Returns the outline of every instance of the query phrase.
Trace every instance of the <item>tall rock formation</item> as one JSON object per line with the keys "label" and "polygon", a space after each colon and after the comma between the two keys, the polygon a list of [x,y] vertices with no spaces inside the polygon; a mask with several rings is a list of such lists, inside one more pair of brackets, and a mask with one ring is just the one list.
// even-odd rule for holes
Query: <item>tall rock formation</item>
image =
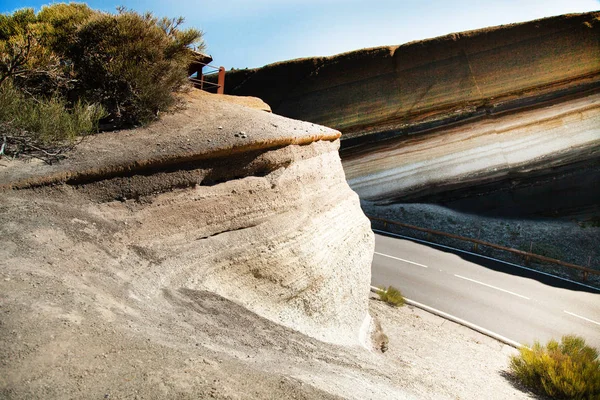
{"label": "tall rock formation", "polygon": [[[546,211],[596,207],[600,202],[600,101],[600,12],[586,14],[568,15],[456,34],[394,47],[366,49],[330,57],[294,60],[271,65],[255,70],[241,70],[227,73],[227,86],[230,93],[255,95],[264,99],[276,113],[333,127],[342,131],[342,158],[350,185],[363,198],[380,203],[404,201],[431,201],[455,199],[509,190],[508,201],[540,204],[539,200],[554,192],[570,193],[575,200],[553,205]],[[581,187],[573,187],[573,181],[582,182]]]}
{"label": "tall rock formation", "polygon": [[[208,95],[195,93],[184,111],[166,117],[149,127],[128,132],[105,133],[86,140],[67,160],[51,166],[38,162],[9,162],[0,170],[1,230],[0,263],[3,273],[17,277],[26,271],[49,282],[25,292],[3,291],[3,305],[24,303],[31,307],[63,307],[62,298],[47,296],[48,288],[72,294],[75,304],[85,304],[91,294],[96,300],[90,306],[99,318],[120,319],[155,314],[168,307],[173,291],[213,292],[233,301],[266,318],[324,341],[346,345],[363,344],[369,320],[367,306],[374,241],[369,222],[360,209],[358,197],[347,185],[338,153],[340,132],[236,105]],[[38,322],[18,313],[12,317],[29,324]],[[86,319],[77,305],[74,312]]]}

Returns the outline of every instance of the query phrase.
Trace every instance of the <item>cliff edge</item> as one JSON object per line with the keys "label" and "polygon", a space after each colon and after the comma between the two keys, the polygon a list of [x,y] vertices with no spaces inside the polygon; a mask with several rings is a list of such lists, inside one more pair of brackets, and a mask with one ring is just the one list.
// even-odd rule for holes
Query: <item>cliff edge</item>
{"label": "cliff edge", "polygon": [[267,102],[275,113],[332,127],[342,131],[345,140],[366,134],[389,132],[412,133],[466,119],[516,108],[599,87],[600,63],[600,12],[553,17],[522,23],[451,34],[436,38],[399,45],[364,49],[329,57],[319,57],[284,61],[256,69],[228,71],[226,89],[230,94],[258,96]]}
{"label": "cliff edge", "polygon": [[470,213],[519,218],[558,216],[577,218],[586,223],[596,220],[600,212],[600,157],[600,11],[554,17],[523,23],[452,34],[437,38],[396,46],[365,49],[330,57],[293,60],[270,65],[260,69],[233,71],[227,74],[228,90],[233,93],[259,96],[271,105],[275,113],[327,125],[342,131],[342,160],[349,183],[362,199],[378,205],[409,203],[433,203]]}
{"label": "cliff edge", "polygon": [[[0,326],[3,342],[0,387],[9,397],[74,396],[70,374],[81,375],[82,386],[96,385],[82,373],[92,364],[85,349],[108,343],[118,352],[120,342],[114,337],[128,337],[139,347],[141,338],[168,343],[170,335],[183,328],[197,347],[206,328],[180,316],[183,308],[201,314],[214,312],[219,302],[231,301],[239,318],[245,318],[241,308],[325,342],[348,346],[368,345],[370,265],[375,241],[368,221],[360,209],[358,197],[347,185],[338,153],[339,131],[235,105],[215,96],[192,92],[184,109],[145,128],[124,132],[104,133],[87,139],[62,163],[50,165],[35,161],[0,160],[0,229],[2,241],[0,248],[1,292],[3,316]],[[140,376],[134,375],[132,387],[146,387]],[[237,317],[219,314],[226,326]],[[81,386],[81,397],[92,396]],[[46,388],[50,376],[55,385]],[[212,347],[210,339],[201,346]]]}

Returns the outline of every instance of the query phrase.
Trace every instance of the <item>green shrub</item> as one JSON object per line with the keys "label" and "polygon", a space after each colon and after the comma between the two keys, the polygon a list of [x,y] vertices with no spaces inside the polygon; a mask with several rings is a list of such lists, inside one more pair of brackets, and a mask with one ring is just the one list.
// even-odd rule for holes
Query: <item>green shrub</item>
{"label": "green shrub", "polygon": [[393,306],[398,307],[405,305],[405,300],[400,291],[389,285],[387,289],[383,288],[379,288],[377,292],[381,300]]}
{"label": "green shrub", "polygon": [[105,114],[103,108],[96,104],[88,105],[79,101],[72,106],[68,106],[65,100],[57,96],[41,99],[26,95],[14,87],[10,81],[6,81],[0,87],[0,145],[3,145],[2,153],[8,155],[17,155],[21,153],[29,153],[50,162],[60,158],[61,152],[72,144],[77,136],[82,136],[96,131],[98,122]]}
{"label": "green shrub", "polygon": [[[156,118],[160,112],[169,110],[177,101],[176,93],[188,88],[187,68],[192,57],[191,46],[196,45],[199,51],[203,50],[202,32],[194,29],[180,29],[183,19],[156,18],[151,13],[141,14],[123,9],[114,14],[93,10],[84,4],[70,3],[59,3],[43,7],[37,14],[31,9],[18,10],[11,14],[0,14],[0,87],[3,91],[2,107],[8,109],[0,114],[0,123],[6,136],[16,137],[26,133],[40,144],[70,140],[74,134],[90,132],[96,128],[98,116],[104,116],[100,126],[112,128],[146,123]],[[26,107],[23,115],[13,112],[15,108]],[[12,101],[7,94],[17,92],[18,96]]]}
{"label": "green shrub", "polygon": [[157,116],[159,112],[168,110],[176,101],[175,94],[188,86],[187,71],[192,55],[189,46],[199,42],[202,33],[194,29],[180,30],[179,27],[184,19],[159,19],[148,13],[141,15],[135,12],[122,10],[115,15],[101,13],[93,16],[75,32],[75,39],[64,53],[72,63],[72,71],[78,82],[75,89],[79,96],[89,101],[99,99],[117,125],[129,125],[149,122]]}
{"label": "green shrub", "polygon": [[543,394],[559,399],[600,399],[600,363],[597,350],[586,345],[583,338],[572,335],[568,335],[563,337],[560,343],[554,340],[549,341],[544,347],[536,341],[531,349],[523,347],[519,351],[519,355],[511,357],[510,368],[513,375],[522,383],[534,391]]}

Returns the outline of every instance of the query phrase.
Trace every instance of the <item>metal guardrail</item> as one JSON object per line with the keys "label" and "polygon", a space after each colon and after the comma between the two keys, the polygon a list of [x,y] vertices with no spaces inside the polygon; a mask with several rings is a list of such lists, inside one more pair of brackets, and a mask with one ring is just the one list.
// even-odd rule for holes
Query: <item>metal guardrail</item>
{"label": "metal guardrail", "polygon": [[383,223],[386,228],[388,224],[398,226],[426,233],[429,235],[437,235],[459,240],[473,243],[473,250],[476,251],[480,245],[507,252],[524,257],[526,261],[534,259],[544,262],[558,265],[572,269],[577,270],[582,272],[582,280],[585,282],[590,274],[596,275],[600,275],[600,271],[544,256],[533,253],[507,247],[487,242],[477,239],[469,238],[449,233],[415,226],[399,222],[392,221],[368,215],[367,216],[370,220]]}
{"label": "metal guardrail", "polygon": [[216,67],[212,65],[200,62],[197,63],[209,68],[213,69],[213,72],[208,74],[209,75],[218,74],[217,83],[209,82],[205,81],[204,78],[205,74],[200,73],[200,79],[190,77],[189,80],[197,87],[198,85],[200,90],[205,90],[205,84],[212,88],[217,87],[217,94],[224,94],[225,72],[225,68],[221,66],[220,67]]}

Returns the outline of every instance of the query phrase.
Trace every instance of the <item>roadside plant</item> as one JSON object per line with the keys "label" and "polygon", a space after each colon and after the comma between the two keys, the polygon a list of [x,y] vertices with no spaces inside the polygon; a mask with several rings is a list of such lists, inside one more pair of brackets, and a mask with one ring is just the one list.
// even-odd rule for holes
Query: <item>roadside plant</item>
{"label": "roadside plant", "polygon": [[573,335],[563,336],[560,343],[555,340],[551,340],[544,346],[536,341],[531,349],[523,347],[519,350],[519,354],[510,358],[510,371],[516,379],[533,391],[542,394],[558,399],[566,399],[585,400],[600,399],[600,364],[598,350],[586,345],[584,338]]}
{"label": "roadside plant", "polygon": [[405,300],[400,291],[392,286],[388,286],[388,288],[378,288],[377,293],[381,300],[395,307],[400,307],[405,304]]}

